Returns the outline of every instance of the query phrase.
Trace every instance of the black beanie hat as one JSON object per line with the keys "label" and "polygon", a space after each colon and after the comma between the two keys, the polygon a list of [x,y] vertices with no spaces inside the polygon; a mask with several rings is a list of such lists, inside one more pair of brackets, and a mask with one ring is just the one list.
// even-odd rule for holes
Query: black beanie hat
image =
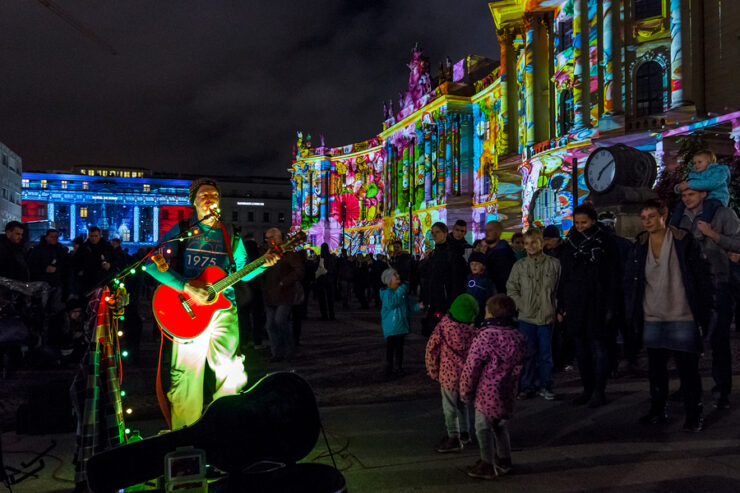
{"label": "black beanie hat", "polygon": [[194,203],[198,190],[201,186],[208,185],[212,186],[216,189],[219,194],[219,198],[221,195],[221,191],[219,186],[217,182],[210,178],[204,177],[192,181],[189,190],[189,201],[192,206]]}
{"label": "black beanie hat", "polygon": [[474,262],[478,262],[484,265],[486,264],[486,258],[484,254],[480,252],[476,251],[472,251],[468,259],[468,263]]}

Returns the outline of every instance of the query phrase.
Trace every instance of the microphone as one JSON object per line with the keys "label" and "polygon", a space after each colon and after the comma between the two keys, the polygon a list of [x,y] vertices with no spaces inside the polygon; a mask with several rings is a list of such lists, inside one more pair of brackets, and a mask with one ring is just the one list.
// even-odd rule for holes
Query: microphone
{"label": "microphone", "polygon": [[155,263],[157,267],[160,272],[164,272],[168,270],[169,266],[165,259],[163,255],[159,254],[156,254],[151,256],[151,260]]}
{"label": "microphone", "polygon": [[218,220],[221,221],[221,211],[218,205],[219,204],[214,203],[209,206],[209,212],[206,217],[214,217]]}

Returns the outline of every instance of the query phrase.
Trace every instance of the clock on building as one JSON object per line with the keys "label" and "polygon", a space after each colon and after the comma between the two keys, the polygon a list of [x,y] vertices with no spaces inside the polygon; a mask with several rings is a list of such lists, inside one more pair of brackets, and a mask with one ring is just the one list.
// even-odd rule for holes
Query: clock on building
{"label": "clock on building", "polygon": [[585,182],[590,191],[596,194],[605,194],[611,191],[615,186],[637,188],[651,188],[657,176],[657,170],[655,160],[651,154],[622,144],[618,144],[610,147],[598,148],[589,155],[585,165]]}

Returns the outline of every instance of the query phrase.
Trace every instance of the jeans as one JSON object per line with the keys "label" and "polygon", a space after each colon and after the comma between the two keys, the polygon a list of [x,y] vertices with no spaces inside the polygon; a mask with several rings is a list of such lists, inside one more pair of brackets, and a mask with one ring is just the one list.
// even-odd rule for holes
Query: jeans
{"label": "jeans", "polygon": [[712,376],[721,396],[727,397],[730,393],[732,382],[732,360],[730,342],[730,327],[732,319],[732,302],[729,283],[719,283],[715,288],[713,322],[710,334],[710,342],[712,350]]}
{"label": "jeans", "polygon": [[605,391],[606,381],[608,373],[608,364],[607,341],[596,339],[587,339],[580,337],[576,337],[575,340],[577,360],[581,379],[585,395],[603,395]]}
{"label": "jeans", "polygon": [[290,305],[284,305],[272,306],[266,305],[266,328],[270,340],[272,356],[276,358],[283,358],[289,355],[293,347],[293,338],[290,323],[290,319],[292,308]]}
{"label": "jeans", "polygon": [[490,464],[494,464],[496,458],[501,459],[511,459],[511,446],[507,420],[492,418],[475,409],[475,423],[476,435],[479,445],[481,460]]}
{"label": "jeans", "polygon": [[472,404],[466,404],[461,401],[458,392],[448,390],[441,386],[442,406],[446,429],[448,437],[455,438],[460,438],[460,431],[467,432],[471,437],[472,413]]}
{"label": "jeans", "polygon": [[669,356],[674,356],[679,373],[681,389],[683,395],[687,421],[695,422],[701,414],[702,406],[701,401],[702,385],[698,367],[699,361],[699,353],[694,353],[654,348],[647,348],[649,368],[649,374],[651,401],[651,411],[658,413],[664,412],[669,388],[669,376],[667,366]]}
{"label": "jeans", "polygon": [[520,379],[520,388],[522,392],[527,392],[535,390],[537,378],[539,377],[539,387],[550,391],[552,386],[552,371],[553,367],[552,348],[552,340],[553,328],[551,324],[545,325],[537,325],[519,320],[519,330],[527,337],[527,358]]}

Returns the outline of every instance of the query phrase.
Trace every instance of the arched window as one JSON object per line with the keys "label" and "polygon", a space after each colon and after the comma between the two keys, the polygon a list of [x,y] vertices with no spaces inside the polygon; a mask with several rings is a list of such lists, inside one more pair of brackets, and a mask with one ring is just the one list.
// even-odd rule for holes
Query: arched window
{"label": "arched window", "polygon": [[636,76],[636,115],[640,117],[664,112],[663,101],[663,78],[664,76],[662,67],[656,61],[649,61],[641,65],[638,70]]}
{"label": "arched window", "polygon": [[561,92],[560,95],[560,103],[559,107],[560,119],[559,118],[560,125],[559,132],[561,136],[567,134],[573,126],[574,120],[574,103],[572,90],[568,89]]}
{"label": "arched window", "polygon": [[662,15],[662,0],[634,0],[635,14],[635,19],[641,19],[658,16]]}

